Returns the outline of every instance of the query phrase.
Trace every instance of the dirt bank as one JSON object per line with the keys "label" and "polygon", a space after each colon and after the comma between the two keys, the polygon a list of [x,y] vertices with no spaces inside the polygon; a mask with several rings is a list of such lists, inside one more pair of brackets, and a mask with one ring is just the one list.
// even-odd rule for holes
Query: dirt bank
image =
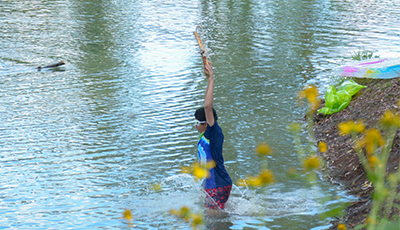
{"label": "dirt bank", "polygon": [[[320,115],[315,115],[314,131],[317,142],[324,141],[328,146],[328,151],[322,155],[326,161],[326,166],[325,170],[329,180],[333,183],[340,183],[348,193],[360,197],[359,201],[354,203],[346,209],[346,214],[343,218],[335,220],[331,229],[336,229],[339,222],[345,223],[349,229],[358,224],[363,223],[366,219],[366,215],[369,211],[371,207],[371,195],[373,191],[373,186],[368,186],[368,182],[362,166],[353,147],[353,143],[350,136],[340,136],[337,127],[339,123],[349,120],[363,120],[367,128],[374,128],[378,127],[378,121],[386,110],[399,109],[398,101],[400,100],[400,78],[386,80],[377,80],[353,79],[360,84],[367,86],[356,94],[347,108],[341,112],[324,117]],[[398,130],[393,145],[387,166],[387,170],[391,172],[398,170],[400,155],[400,130]],[[393,215],[399,215],[399,210],[393,209]]]}

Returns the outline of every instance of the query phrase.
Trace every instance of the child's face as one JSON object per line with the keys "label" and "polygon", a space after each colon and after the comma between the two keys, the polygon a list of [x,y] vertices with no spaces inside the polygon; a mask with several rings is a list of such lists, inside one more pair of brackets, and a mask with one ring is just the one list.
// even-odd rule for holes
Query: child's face
{"label": "child's face", "polygon": [[195,127],[198,131],[200,133],[205,132],[207,128],[207,123],[198,123],[200,124],[196,124]]}

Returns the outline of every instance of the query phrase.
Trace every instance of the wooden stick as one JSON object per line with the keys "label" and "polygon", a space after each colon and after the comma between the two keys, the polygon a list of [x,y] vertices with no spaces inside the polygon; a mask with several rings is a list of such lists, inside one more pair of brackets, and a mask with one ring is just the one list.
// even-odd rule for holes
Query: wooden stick
{"label": "wooden stick", "polygon": [[200,53],[201,53],[204,65],[207,65],[208,63],[207,57],[204,55],[203,46],[204,46],[202,42],[200,37],[197,32],[193,32],[196,38],[198,45],[200,49]]}

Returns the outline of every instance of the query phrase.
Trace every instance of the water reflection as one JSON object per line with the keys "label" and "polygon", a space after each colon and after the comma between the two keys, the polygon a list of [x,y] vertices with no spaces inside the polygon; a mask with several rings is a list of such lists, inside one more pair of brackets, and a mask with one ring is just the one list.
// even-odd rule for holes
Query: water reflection
{"label": "water reflection", "polygon": [[82,103],[86,104],[86,111],[82,111],[88,119],[86,121],[88,125],[82,130],[82,134],[86,136],[86,129],[91,133],[96,130],[96,136],[91,140],[87,140],[88,149],[94,149],[88,151],[102,152],[111,151],[119,148],[112,143],[118,143],[118,123],[120,123],[120,114],[119,110],[120,102],[116,96],[121,88],[121,80],[119,76],[112,73],[119,65],[121,61],[114,55],[118,51],[116,47],[115,34],[118,32],[114,30],[116,23],[113,11],[114,7],[110,2],[96,1],[73,1],[73,7],[75,11],[73,14],[77,23],[74,29],[75,35],[79,41],[78,46],[79,59],[74,64],[82,74],[78,80],[80,91],[79,95],[81,98]]}
{"label": "water reflection", "polygon": [[[115,35],[119,32],[115,30],[116,22],[113,9],[116,7],[107,1],[74,1],[73,7],[75,11],[74,14],[77,24],[75,29],[77,33],[77,39],[79,39],[78,48],[80,51],[79,61],[76,63],[79,68],[86,73],[101,73],[105,77],[108,72],[114,69],[118,66],[120,60],[116,59],[116,48]],[[111,75],[107,77],[116,77]],[[104,79],[108,81],[112,79]]]}

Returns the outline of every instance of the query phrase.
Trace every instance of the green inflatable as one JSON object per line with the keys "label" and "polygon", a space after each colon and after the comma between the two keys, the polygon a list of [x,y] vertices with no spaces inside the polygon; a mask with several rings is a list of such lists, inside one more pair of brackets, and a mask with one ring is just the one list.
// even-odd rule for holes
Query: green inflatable
{"label": "green inflatable", "polygon": [[336,90],[334,86],[329,86],[326,91],[325,98],[325,107],[318,110],[318,113],[322,113],[325,115],[329,115],[341,111],[347,107],[351,100],[353,95],[357,93],[360,89],[364,88],[367,86],[360,85],[351,80],[350,81],[346,81],[344,82],[339,86],[337,90]]}

